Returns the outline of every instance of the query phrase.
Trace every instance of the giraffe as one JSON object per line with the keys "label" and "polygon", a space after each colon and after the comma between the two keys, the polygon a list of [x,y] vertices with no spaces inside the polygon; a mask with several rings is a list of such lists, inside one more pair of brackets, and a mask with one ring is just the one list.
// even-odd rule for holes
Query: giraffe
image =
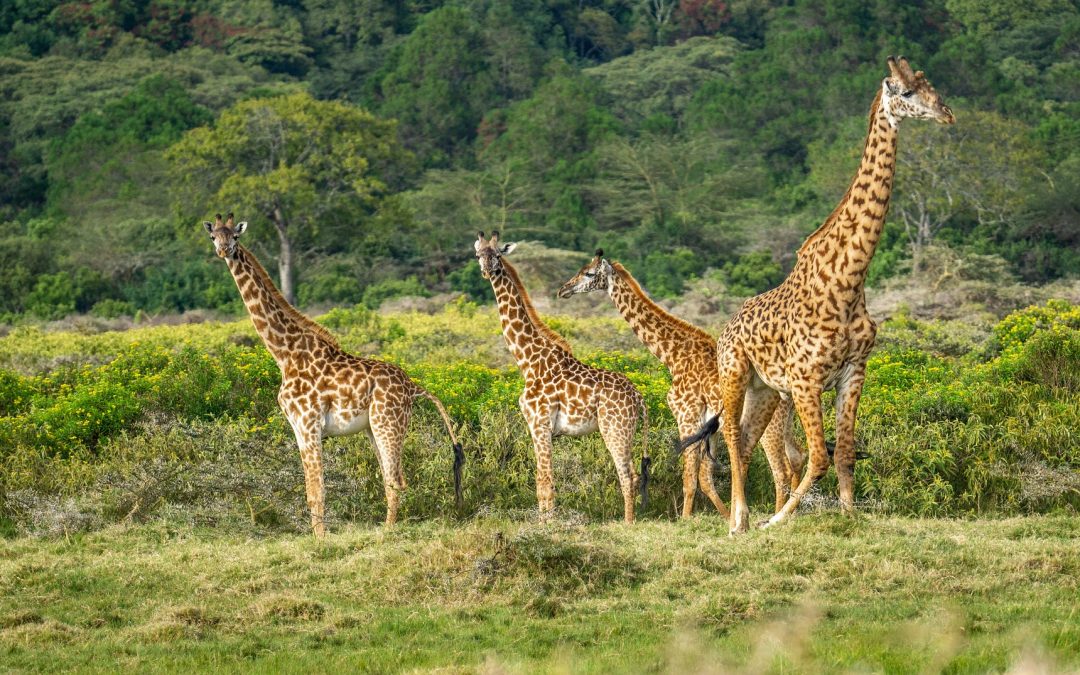
{"label": "giraffe", "polygon": [[580,436],[599,431],[614,461],[624,501],[624,521],[633,523],[635,485],[639,482],[632,465],[632,445],[638,414],[642,419],[643,452],[640,483],[643,506],[647,505],[648,457],[648,413],[643,397],[624,375],[585,365],[574,357],[568,343],[540,320],[515,269],[504,257],[514,249],[515,244],[499,245],[499,234],[496,230],[488,241],[480,231],[474,247],[482,275],[491,282],[497,301],[504,339],[525,381],[519,404],[533,442],[537,466],[536,485],[539,508],[543,518],[548,518],[554,507],[552,460],[553,438],[560,435]]}
{"label": "giraffe", "polygon": [[829,463],[823,430],[821,395],[827,389],[836,389],[836,441],[834,457],[843,512],[853,512],[854,425],[868,357],[875,341],[876,326],[865,308],[864,285],[867,269],[880,238],[891,194],[899,122],[905,118],[931,119],[943,124],[953,124],[956,117],[921,72],[913,72],[906,58],[887,58],[890,74],[884,78],[870,109],[868,133],[862,158],[852,183],[834,211],[800,248],[794,269],[780,286],[746,301],[724,329],[717,343],[717,360],[722,383],[723,431],[732,465],[732,534],[747,531],[749,518],[744,489],[747,459],[782,396],[792,398],[806,434],[809,451],[809,468],[784,505],[763,526],[779,523],[790,517],[805,494],[827,470]]}
{"label": "giraffe", "polygon": [[237,241],[247,228],[246,220],[235,224],[232,212],[223,224],[219,213],[214,223],[204,220],[204,227],[213,242],[217,256],[226,261],[254,325],[281,372],[282,381],[277,398],[280,407],[294,431],[302,459],[307,499],[314,534],[319,538],[326,534],[322,457],[323,436],[342,436],[364,431],[374,446],[382,471],[387,504],[386,525],[393,525],[397,520],[400,492],[406,487],[400,459],[402,446],[415,399],[424,398],[432,402],[441,416],[453,444],[455,495],[459,507],[461,502],[461,471],[465,457],[444,406],[437,398],[413,382],[402,369],[394,365],[345,353],[331,333],[295,309],[285,300],[255,256]]}
{"label": "giraffe", "polygon": [[[716,340],[709,333],[667,312],[648,297],[637,281],[622,264],[605,259],[603,249],[598,249],[592,259],[558,291],[559,297],[568,298],[575,294],[598,291],[606,292],[639,339],[668,368],[672,383],[665,400],[675,417],[680,438],[690,437],[712,413],[708,402],[720,400],[720,385],[716,359]],[[776,494],[776,511],[786,502],[788,492],[796,486],[806,458],[805,454],[795,441],[791,422],[793,409],[789,400],[778,407],[762,439],[762,444],[773,475]],[[731,517],[728,509],[716,491],[713,478],[714,460],[705,440],[684,452],[682,518],[692,515],[694,498],[699,486],[718,511],[726,518]]]}

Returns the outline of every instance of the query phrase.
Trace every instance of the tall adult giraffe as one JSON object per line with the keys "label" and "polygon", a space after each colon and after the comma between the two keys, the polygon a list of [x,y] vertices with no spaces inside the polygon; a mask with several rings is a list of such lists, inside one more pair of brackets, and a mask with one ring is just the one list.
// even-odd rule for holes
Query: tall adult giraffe
{"label": "tall adult giraffe", "polygon": [[[572,278],[559,289],[559,297],[568,298],[575,294],[596,291],[606,292],[638,338],[669,371],[672,381],[666,400],[676,420],[680,438],[693,435],[708,417],[718,412],[708,404],[720,401],[721,387],[716,358],[716,339],[705,331],[669,313],[649,298],[637,281],[623,265],[606,259],[602,250],[597,250],[593,258]],[[792,427],[793,408],[789,399],[778,406],[761,442],[772,471],[776,493],[776,511],[786,502],[789,491],[796,486],[807,456],[795,440]],[[718,511],[728,518],[730,513],[717,492],[713,481],[714,459],[706,446],[707,439],[684,451],[683,496],[682,517],[692,515],[694,498],[699,486]]]}
{"label": "tall adult giraffe", "polygon": [[746,531],[749,520],[744,485],[749,454],[770,419],[782,393],[792,397],[806,434],[809,451],[809,468],[782,508],[765,525],[776,524],[789,517],[812,485],[826,472],[829,464],[823,429],[821,394],[826,390],[836,388],[836,442],[834,456],[843,511],[853,511],[854,425],[867,362],[877,330],[865,307],[864,285],[867,270],[880,238],[892,189],[899,122],[906,118],[931,119],[947,125],[955,122],[955,116],[921,72],[913,72],[906,59],[888,57],[889,76],[885,77],[870,109],[868,133],[862,158],[851,186],[831,215],[801,246],[794,269],[779,287],[747,300],[725,328],[718,342],[718,367],[723,383],[723,430],[732,464],[732,533]]}
{"label": "tall adult giraffe", "polygon": [[465,458],[444,407],[438,399],[412,381],[399,367],[380,361],[357,357],[342,350],[333,335],[287,303],[255,256],[237,241],[247,228],[247,221],[234,223],[232,212],[223,224],[219,213],[214,224],[205,220],[204,226],[214,244],[217,256],[226,260],[254,326],[281,371],[282,380],[277,399],[296,436],[305,474],[306,496],[315,535],[325,535],[325,495],[322,460],[322,438],[365,432],[373,445],[381,465],[387,502],[386,525],[396,522],[400,491],[406,488],[400,458],[401,450],[414,402],[421,397],[432,401],[443,420],[453,444],[455,495],[459,505],[461,500],[461,470]]}
{"label": "tall adult giraffe", "polygon": [[642,417],[643,456],[640,482],[643,506],[647,504],[648,456],[648,416],[643,397],[624,375],[586,365],[575,358],[568,343],[540,320],[516,271],[502,256],[512,251],[516,244],[500,245],[497,230],[486,242],[481,231],[474,246],[482,275],[491,282],[497,301],[504,338],[526,383],[518,402],[533,441],[537,465],[536,485],[541,515],[550,513],[554,507],[552,464],[553,437],[561,435],[582,436],[599,430],[614,461],[624,501],[624,520],[633,523],[635,485],[638,481],[632,466],[632,443],[638,416]]}

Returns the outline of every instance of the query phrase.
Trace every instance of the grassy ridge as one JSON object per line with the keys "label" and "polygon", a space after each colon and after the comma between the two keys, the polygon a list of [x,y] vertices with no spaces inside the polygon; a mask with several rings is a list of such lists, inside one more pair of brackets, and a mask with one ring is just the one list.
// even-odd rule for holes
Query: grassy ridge
{"label": "grassy ridge", "polygon": [[1075,615],[1080,583],[1080,523],[1073,517],[1033,517],[986,521],[924,520],[819,513],[801,516],[788,526],[729,540],[725,523],[714,517],[672,522],[539,525],[494,515],[452,524],[435,520],[391,529],[347,526],[320,543],[304,535],[261,538],[250,531],[194,529],[161,521],[46,542],[24,539],[0,541],[0,661],[8,668],[42,670],[315,670],[495,672],[699,672],[730,671],[823,672],[867,669],[894,672],[983,672],[1024,662],[1054,668],[1080,668],[1080,623]]}

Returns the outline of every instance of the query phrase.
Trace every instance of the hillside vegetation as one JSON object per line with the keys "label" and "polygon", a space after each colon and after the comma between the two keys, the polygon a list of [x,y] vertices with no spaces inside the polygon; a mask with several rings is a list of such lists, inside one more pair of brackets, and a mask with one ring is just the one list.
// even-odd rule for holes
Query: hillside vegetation
{"label": "hillside vegetation", "polygon": [[914,121],[903,125],[892,213],[869,276],[874,287],[911,270],[921,277],[928,249],[944,247],[974,271],[992,269],[994,283],[1043,283],[1080,274],[1080,11],[1075,2],[997,3],[966,0],[843,2],[756,0],[514,0],[247,2],[224,0],[149,0],[78,2],[24,0],[0,8],[0,323],[89,312],[99,316],[171,313],[197,308],[238,309],[236,294],[223,266],[214,264],[198,221],[229,209],[253,223],[248,237],[261,259],[300,304],[377,305],[386,298],[452,289],[486,301],[487,291],[470,260],[473,232],[494,229],[579,256],[600,246],[629,265],[653,294],[674,297],[701,282],[728,298],[742,298],[778,283],[799,243],[832,210],[856,167],[868,110],[890,54],[905,53],[954,108],[959,123],[947,129]]}

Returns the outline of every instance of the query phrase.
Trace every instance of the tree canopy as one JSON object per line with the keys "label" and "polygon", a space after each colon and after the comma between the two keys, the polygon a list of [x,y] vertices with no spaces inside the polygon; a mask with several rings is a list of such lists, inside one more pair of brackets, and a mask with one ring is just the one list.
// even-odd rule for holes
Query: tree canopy
{"label": "tree canopy", "polygon": [[725,278],[730,288],[758,292],[793,262],[793,252],[839,200],[859,159],[868,107],[884,74],[886,55],[903,53],[927,75],[957,113],[957,126],[945,130],[913,122],[903,125],[893,206],[871,275],[872,284],[898,273],[925,247],[949,246],[965,254],[1001,256],[1018,279],[1039,282],[1080,275],[1080,11],[1070,0],[990,4],[974,0],[887,1],[805,0],[559,0],[311,1],[153,0],[79,3],[21,0],[0,5],[0,255],[5,262],[0,321],[29,312],[51,317],[67,311],[148,312],[236,306],[227,279],[192,231],[199,218],[231,208],[252,222],[250,241],[278,270],[283,287],[301,303],[355,303],[406,291],[472,289],[471,232],[500,226],[508,238],[533,240],[571,256],[601,247],[630,266],[650,292],[673,296],[696,277]]}

